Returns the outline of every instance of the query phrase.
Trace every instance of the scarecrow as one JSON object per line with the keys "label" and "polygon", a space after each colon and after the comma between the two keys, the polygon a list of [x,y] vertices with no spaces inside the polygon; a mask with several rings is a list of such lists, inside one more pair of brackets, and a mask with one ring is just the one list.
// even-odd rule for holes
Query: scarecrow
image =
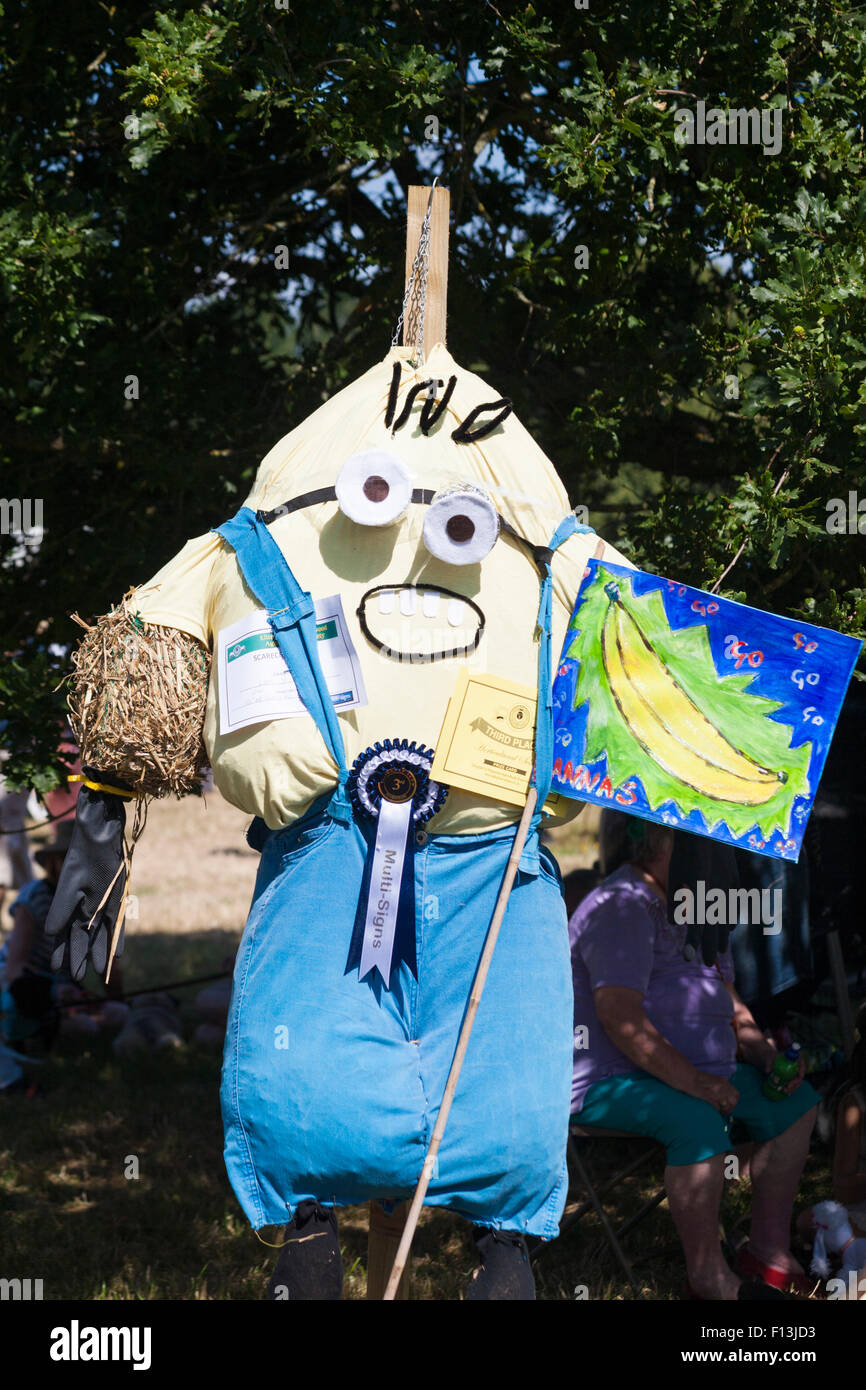
{"label": "scarecrow", "polygon": [[[292,1298],[338,1298],[342,1283],[334,1208],[365,1201],[398,1202],[415,1190],[439,1112],[470,990],[515,835],[515,805],[435,781],[432,754],[462,666],[539,689],[534,786],[543,808],[552,768],[551,649],[558,653],[588,555],[627,563],[576,520],[553,466],[502,398],[437,342],[424,361],[423,346],[398,346],[284,437],[263,460],[247,501],[233,517],[196,539],[87,634],[80,648],[73,708],[84,768],[76,834],[51,924],[73,976],[111,962],[128,865],[123,821],[126,798],[190,789],[208,761],[221,795],[253,817],[247,839],[262,853],[251,908],[236,962],[221,1087],[226,1168],[251,1227],[286,1226],[273,1284]],[[481,1258],[468,1298],[532,1298],[525,1236],[555,1237],[566,1194],[573,1009],[566,917],[557,865],[539,841],[541,810],[532,815],[473,1032],[426,1192],[426,1204],[448,1208],[472,1222]]]}

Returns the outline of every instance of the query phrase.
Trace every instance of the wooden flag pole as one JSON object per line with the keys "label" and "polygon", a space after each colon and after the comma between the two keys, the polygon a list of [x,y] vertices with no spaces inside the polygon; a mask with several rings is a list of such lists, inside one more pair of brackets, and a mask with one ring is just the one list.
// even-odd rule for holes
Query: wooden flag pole
{"label": "wooden flag pole", "polygon": [[[431,209],[428,270],[425,297],[424,344],[426,353],[437,343],[446,341],[450,192],[442,187],[409,186],[408,196],[404,294],[408,288],[428,205]],[[410,1205],[403,1202],[388,1216],[377,1202],[370,1202],[369,1214],[367,1277],[367,1300],[383,1300],[389,1270],[393,1266]],[[403,318],[403,346],[414,346],[418,341],[420,328],[415,307],[419,301],[414,297]],[[407,1248],[401,1263],[401,1273],[389,1298],[402,1300],[410,1298],[411,1274]]]}

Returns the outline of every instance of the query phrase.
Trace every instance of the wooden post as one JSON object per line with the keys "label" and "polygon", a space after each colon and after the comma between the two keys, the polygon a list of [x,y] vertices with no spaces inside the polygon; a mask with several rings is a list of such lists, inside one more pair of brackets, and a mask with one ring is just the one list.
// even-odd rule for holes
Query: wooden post
{"label": "wooden post", "polygon": [[[424,328],[425,354],[437,343],[446,341],[446,324],[450,198],[449,190],[439,187],[409,186],[404,293],[409,283],[431,192],[433,196],[430,225],[430,241]],[[409,1208],[409,1203],[403,1202],[388,1216],[377,1201],[369,1204],[368,1262],[367,1267],[367,1300],[382,1300],[393,1267]],[[419,328],[414,307],[410,305],[404,318],[403,345],[416,345]],[[399,1300],[409,1299],[411,1286],[411,1264],[408,1258],[395,1297]]]}
{"label": "wooden post", "polygon": [[847,983],[847,976],[838,929],[834,929],[827,932],[826,938],[830,968],[843,1042],[843,1046],[846,1056],[850,1057],[856,1043],[854,1019]]}
{"label": "wooden post", "polygon": [[[391,1215],[386,1214],[377,1201],[370,1202],[369,1222],[367,1276],[367,1300],[382,1300],[384,1295],[402,1235],[409,1206],[408,1202],[401,1203]],[[411,1266],[408,1266],[401,1280],[396,1295],[397,1300],[408,1300],[411,1295]]]}
{"label": "wooden post", "polygon": [[434,1129],[424,1162],[421,1175],[407,1215],[405,1225],[384,1296],[385,1301],[394,1300],[409,1259],[413,1236],[433,1171],[473,1026],[484,988],[491,961],[535,808],[537,795],[536,787],[531,785],[517,830],[472,987],[466,1012]]}
{"label": "wooden post", "polygon": [[[446,343],[446,328],[450,196],[448,190],[437,186],[433,190],[430,231],[429,265],[427,283],[424,334],[425,353],[429,352],[437,342]],[[423,186],[410,186],[408,201],[405,283],[407,287],[418,248],[421,230],[432,188]],[[409,306],[403,325],[403,345],[417,344],[419,327],[413,307]]]}

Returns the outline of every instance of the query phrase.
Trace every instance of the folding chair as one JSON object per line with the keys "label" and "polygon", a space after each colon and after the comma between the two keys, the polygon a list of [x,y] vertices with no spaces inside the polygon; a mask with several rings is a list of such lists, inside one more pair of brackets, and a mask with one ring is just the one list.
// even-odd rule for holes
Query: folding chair
{"label": "folding chair", "polygon": [[[601,1198],[650,1161],[662,1146],[653,1140],[644,1140],[645,1148],[624,1167],[597,1187],[593,1184],[580,1152],[582,1142],[592,1140],[641,1139],[645,1137],[623,1130],[588,1127],[572,1124],[569,1131],[568,1154],[588,1198],[580,1203],[576,1210],[568,1215],[560,1225],[560,1238],[589,1211],[594,1209],[599,1218],[606,1238],[636,1297],[640,1298],[640,1290],[619,1240],[633,1229],[653,1210],[665,1200],[666,1194],[663,1186],[634,1214],[614,1229],[603,1207]],[[533,1263],[554,1243],[550,1242],[539,1247],[531,1257]]]}

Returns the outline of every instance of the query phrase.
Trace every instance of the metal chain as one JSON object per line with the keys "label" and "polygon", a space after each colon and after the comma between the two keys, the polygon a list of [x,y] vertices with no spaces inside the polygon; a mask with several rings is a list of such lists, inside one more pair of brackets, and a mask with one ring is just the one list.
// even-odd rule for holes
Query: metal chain
{"label": "metal chain", "polygon": [[410,327],[414,325],[416,329],[419,361],[424,364],[424,340],[426,309],[426,296],[429,265],[430,227],[434,191],[438,182],[438,175],[432,185],[420,234],[418,246],[392,342],[392,347],[398,346],[404,319]]}

